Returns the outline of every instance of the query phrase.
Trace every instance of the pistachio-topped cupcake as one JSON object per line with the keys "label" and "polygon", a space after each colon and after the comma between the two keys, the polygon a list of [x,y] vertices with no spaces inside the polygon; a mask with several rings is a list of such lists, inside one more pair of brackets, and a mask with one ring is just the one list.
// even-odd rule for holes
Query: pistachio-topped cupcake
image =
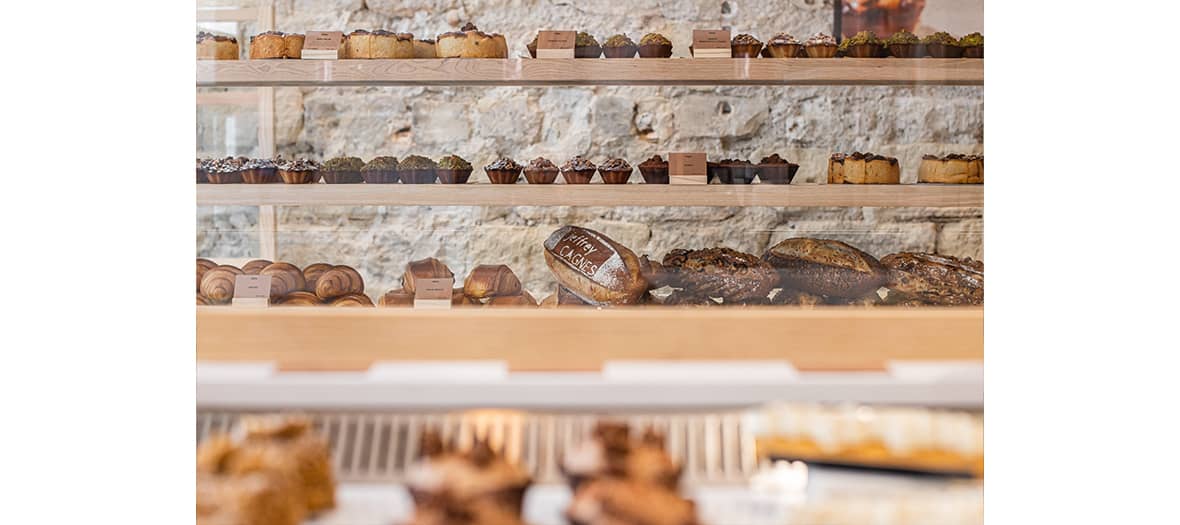
{"label": "pistachio-topped cupcake", "polygon": [[637,46],[626,34],[616,34],[608,38],[603,44],[603,52],[606,58],[633,58],[637,51]]}
{"label": "pistachio-topped cupcake", "polygon": [[597,169],[595,164],[580,155],[577,155],[566,162],[561,166],[560,171],[564,179],[567,184],[589,184]]}
{"label": "pistachio-topped cupcake", "polygon": [[626,184],[632,173],[633,169],[631,165],[623,159],[619,158],[611,158],[598,167],[599,172],[605,184]]}
{"label": "pistachio-topped cupcake", "polygon": [[363,179],[360,172],[364,165],[364,161],[356,157],[336,157],[325,162],[321,170],[324,182],[330,184],[346,184],[361,183]]}
{"label": "pistachio-topped cupcake", "polygon": [[638,167],[646,184],[669,184],[669,163],[659,155],[655,155],[639,164]]}
{"label": "pistachio-topped cupcake", "polygon": [[444,184],[466,184],[473,170],[473,166],[467,160],[455,155],[448,155],[439,159],[436,171],[439,181]]}
{"label": "pistachio-topped cupcake", "polygon": [[922,41],[928,54],[935,58],[960,58],[962,55],[962,49],[959,44],[959,40],[945,32],[937,32],[923,38]]}
{"label": "pistachio-topped cupcake", "polygon": [[655,33],[648,33],[641,38],[638,48],[640,58],[667,58],[671,57],[672,51],[672,42],[661,34]]}
{"label": "pistachio-topped cupcake", "polygon": [[757,58],[762,48],[763,43],[751,35],[747,34],[740,34],[731,39],[731,56],[734,58]]}
{"label": "pistachio-topped cupcake", "polygon": [[432,160],[426,157],[415,155],[411,155],[401,160],[398,164],[398,173],[399,177],[404,184],[431,184],[435,182],[437,178],[437,164]]}
{"label": "pistachio-topped cupcake", "polygon": [[506,157],[502,157],[483,168],[492,184],[515,184],[518,180],[523,167],[510,158]]}
{"label": "pistachio-topped cupcake", "polygon": [[895,33],[884,41],[893,56],[899,58],[914,58],[919,57],[921,52],[920,39],[912,33],[903,29]]}
{"label": "pistachio-topped cupcake", "polygon": [[834,57],[838,49],[836,41],[832,36],[822,33],[817,33],[802,43],[808,57],[813,58],[830,58]]}
{"label": "pistachio-topped cupcake", "polygon": [[874,58],[880,56],[883,46],[882,41],[871,31],[861,31],[852,37],[845,39],[840,45],[838,50],[846,56],[857,58]]}
{"label": "pistachio-topped cupcake", "polygon": [[983,58],[983,50],[984,42],[983,35],[978,32],[973,32],[960,39],[959,45],[962,49],[962,56],[966,58]]}
{"label": "pistachio-topped cupcake", "polygon": [[787,33],[778,33],[771,40],[767,42],[766,47],[763,52],[763,55],[773,58],[793,58],[797,56],[802,46],[796,38]]}
{"label": "pistachio-topped cupcake", "polygon": [[526,181],[530,184],[553,184],[559,171],[558,167],[551,161],[543,157],[539,157],[529,161],[528,165],[523,170]]}
{"label": "pistachio-topped cupcake", "polygon": [[602,54],[602,49],[596,39],[588,33],[583,31],[576,34],[575,49],[575,58],[597,58]]}
{"label": "pistachio-topped cupcake", "polygon": [[361,175],[365,182],[369,184],[390,184],[398,182],[398,161],[395,157],[389,156],[378,156],[371,160],[362,167],[361,171]]}
{"label": "pistachio-topped cupcake", "polygon": [[308,184],[318,181],[320,165],[314,161],[306,159],[293,159],[291,160],[280,160],[278,163],[278,174],[284,183],[289,184]]}

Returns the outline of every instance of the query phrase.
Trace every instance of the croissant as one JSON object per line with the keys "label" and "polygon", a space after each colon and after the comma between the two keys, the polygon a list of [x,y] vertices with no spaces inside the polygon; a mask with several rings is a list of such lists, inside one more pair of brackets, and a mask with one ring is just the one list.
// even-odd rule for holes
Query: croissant
{"label": "croissant", "polygon": [[464,292],[467,296],[478,299],[499,296],[512,296],[519,295],[521,291],[521,284],[518,278],[507,265],[480,265],[471,271],[464,284]]}
{"label": "croissant", "polygon": [[200,287],[200,293],[214,304],[224,304],[230,302],[233,296],[236,276],[245,274],[241,269],[227,265],[221,265],[207,271],[203,276]]}
{"label": "croissant", "polygon": [[453,278],[453,273],[444,263],[432,257],[408,263],[403,278],[402,283],[405,290],[411,294],[415,293],[414,280],[419,279]]}
{"label": "croissant", "polygon": [[256,259],[246,262],[241,268],[244,274],[251,275],[257,275],[264,268],[273,263],[271,261],[260,259]]}
{"label": "croissant", "polygon": [[414,295],[406,291],[402,288],[398,288],[387,292],[379,298],[378,305],[384,307],[399,307],[412,306],[414,301]]}
{"label": "croissant", "polygon": [[270,294],[272,299],[277,299],[286,296],[292,292],[304,290],[306,284],[303,272],[296,266],[292,264],[284,262],[279,262],[268,265],[259,272],[260,275],[267,275],[271,277]]}
{"label": "croissant", "polygon": [[314,306],[322,304],[318,297],[313,293],[305,291],[294,291],[289,293],[280,299],[277,304],[283,306]]}
{"label": "croissant", "polygon": [[349,275],[350,283],[350,289],[355,290],[355,293],[364,293],[364,282],[360,273],[352,267],[344,265],[338,265],[333,267],[342,271]]}
{"label": "croissant", "polygon": [[216,267],[218,265],[210,260],[202,258],[196,258],[196,283],[197,291],[200,291],[200,283],[205,273],[209,270]]}
{"label": "croissant", "polygon": [[362,293],[350,293],[337,298],[330,303],[331,306],[344,307],[370,307],[374,306],[370,298]]}
{"label": "croissant", "polygon": [[336,266],[320,275],[317,280],[315,293],[322,300],[329,300],[352,293],[364,293],[363,281],[355,270],[346,266]]}
{"label": "croissant", "polygon": [[454,288],[453,290],[451,302],[452,306],[475,305],[480,304],[478,300],[468,297],[464,292],[464,288]]}
{"label": "croissant", "polygon": [[314,263],[304,268],[303,273],[305,281],[305,290],[314,293],[317,280],[325,271],[332,269],[333,265],[325,263]]}
{"label": "croissant", "polygon": [[537,307],[537,302],[527,291],[523,291],[517,295],[492,297],[485,305],[492,307],[505,307],[522,306]]}
{"label": "croissant", "polygon": [[212,305],[215,304],[206,297],[198,292],[196,295],[196,305]]}

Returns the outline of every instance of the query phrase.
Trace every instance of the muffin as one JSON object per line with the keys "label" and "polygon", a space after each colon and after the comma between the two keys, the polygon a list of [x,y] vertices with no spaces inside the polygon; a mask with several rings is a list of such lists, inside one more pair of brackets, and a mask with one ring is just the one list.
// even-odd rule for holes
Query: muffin
{"label": "muffin", "polygon": [[580,32],[576,35],[575,50],[575,58],[597,58],[602,54],[602,49],[594,37],[588,33],[584,32]]}
{"label": "muffin", "polygon": [[983,35],[978,32],[973,32],[960,39],[959,45],[962,50],[962,56],[965,58],[983,58]]}
{"label": "muffin", "polygon": [[901,30],[890,36],[885,42],[892,56],[899,58],[916,58],[921,56],[921,47],[920,40],[917,36],[910,32],[905,30]]}
{"label": "muffin", "polygon": [[208,183],[207,173],[205,167],[209,161],[206,159],[196,158],[196,183]]}
{"label": "muffin", "polygon": [[641,38],[638,48],[638,53],[641,58],[669,58],[672,54],[672,42],[661,34],[655,33],[648,33]]}
{"label": "muffin", "polygon": [[779,33],[770,40],[763,51],[763,55],[772,58],[793,58],[797,56],[802,48],[802,46],[796,38],[789,34],[785,33]]}
{"label": "muffin", "polygon": [[963,49],[959,44],[959,40],[945,32],[937,32],[927,36],[921,40],[925,48],[927,54],[935,58],[960,58],[963,53]]}
{"label": "muffin", "polygon": [[626,184],[631,175],[633,170],[632,166],[623,159],[619,158],[612,158],[601,164],[598,169],[604,183],[609,184]]}
{"label": "muffin", "polygon": [[242,158],[226,157],[226,158],[214,160],[206,164],[205,169],[208,182],[214,184],[229,184],[242,182],[242,166],[247,159]]}
{"label": "muffin", "polygon": [[813,58],[833,58],[836,54],[838,47],[836,41],[832,36],[822,33],[817,33],[803,42],[803,47],[808,57]]}
{"label": "muffin", "polygon": [[490,180],[492,184],[515,184],[518,180],[523,168],[512,159],[507,157],[501,157],[492,163],[484,167],[485,172]]}
{"label": "muffin", "polygon": [[757,168],[758,176],[762,183],[773,184],[790,184],[800,165],[791,163],[775,153],[767,157],[762,158]]}
{"label": "muffin", "polygon": [[882,41],[871,31],[861,31],[852,37],[844,40],[839,46],[839,50],[846,56],[857,58],[875,58],[881,55],[883,47]]}
{"label": "muffin", "polygon": [[440,182],[446,184],[466,184],[473,170],[472,165],[464,159],[455,155],[448,155],[439,159],[436,172]]}
{"label": "muffin", "polygon": [[251,159],[243,163],[241,174],[243,182],[250,184],[255,184],[278,183],[280,180],[277,174],[277,165],[273,160],[267,159]]}
{"label": "muffin", "polygon": [[754,165],[747,160],[733,159],[723,159],[720,163],[725,169],[719,173],[722,184],[751,184],[756,173],[756,169]]}
{"label": "muffin", "polygon": [[543,157],[532,159],[524,169],[524,174],[526,181],[530,184],[552,184],[555,180],[559,171],[558,167],[554,163]]}
{"label": "muffin", "polygon": [[321,174],[325,183],[332,184],[351,184],[360,183],[364,180],[361,174],[361,170],[365,165],[364,161],[356,157],[336,157],[325,162],[321,170]]}
{"label": "muffin", "polygon": [[734,58],[757,58],[763,46],[762,42],[751,35],[747,34],[740,34],[731,39],[731,56]]}
{"label": "muffin", "polygon": [[423,156],[411,155],[401,160],[398,164],[398,176],[403,184],[433,184],[437,178],[437,164],[432,160]]}
{"label": "muffin", "polygon": [[634,58],[638,50],[636,44],[627,36],[623,34],[617,34],[608,38],[603,44],[603,53],[606,58]]}
{"label": "muffin", "polygon": [[278,161],[278,174],[281,180],[287,184],[306,184],[318,182],[320,165],[314,161],[303,159]]}
{"label": "muffin", "polygon": [[564,179],[567,184],[588,184],[593,177],[597,168],[590,160],[578,155],[569,160],[561,166],[560,171]]}
{"label": "muffin", "polygon": [[435,49],[438,58],[507,58],[507,43],[504,35],[496,33],[489,34],[479,30],[473,23],[469,22],[462,27],[460,31],[443,33],[436,38]]}
{"label": "muffin", "polygon": [[531,478],[524,470],[493,451],[485,440],[477,440],[470,449],[461,451],[444,445],[441,437],[434,429],[422,432],[419,448],[420,459],[406,470],[405,483],[417,508],[430,508],[445,504],[448,500],[470,503],[481,502],[494,503],[517,514],[522,510],[524,494],[531,482]]}
{"label": "muffin", "polygon": [[398,182],[398,161],[396,157],[388,156],[378,156],[367,163],[361,168],[360,173],[365,182],[369,184],[390,184]]}
{"label": "muffin", "polygon": [[659,155],[655,155],[639,164],[638,167],[646,184],[669,184],[669,163]]}

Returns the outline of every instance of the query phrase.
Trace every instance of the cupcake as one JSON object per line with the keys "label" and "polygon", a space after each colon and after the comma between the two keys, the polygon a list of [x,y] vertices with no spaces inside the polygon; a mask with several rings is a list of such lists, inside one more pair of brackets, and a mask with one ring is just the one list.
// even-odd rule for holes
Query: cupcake
{"label": "cupcake", "polygon": [[845,56],[856,58],[874,58],[880,56],[883,48],[882,41],[876,37],[874,33],[868,30],[859,32],[851,38],[846,39],[840,44],[839,49]]}
{"label": "cupcake", "polygon": [[356,157],[338,157],[326,161],[323,166],[321,172],[324,182],[330,184],[352,184],[364,182],[360,172],[365,165],[364,161]]}
{"label": "cupcake", "polygon": [[576,35],[575,50],[575,58],[597,58],[602,54],[602,49],[594,37],[588,33],[584,32],[580,32]]}
{"label": "cupcake", "polygon": [[251,159],[243,163],[241,175],[243,182],[250,184],[257,184],[276,183],[280,181],[277,172],[277,165],[273,160],[267,159]]}
{"label": "cupcake", "polygon": [[803,43],[803,47],[808,57],[813,58],[831,58],[835,56],[838,48],[836,41],[832,36],[821,33],[817,33]]}
{"label": "cupcake", "polygon": [[791,163],[774,153],[770,156],[762,158],[757,168],[757,174],[762,183],[773,184],[790,184],[800,165]]}
{"label": "cupcake", "polygon": [[633,170],[632,166],[623,159],[619,158],[611,158],[598,167],[598,171],[605,184],[626,184],[631,175]]}
{"label": "cupcake", "polygon": [[561,166],[560,170],[564,179],[567,184],[589,184],[597,168],[592,162],[579,155],[577,155],[569,160]]}
{"label": "cupcake", "polygon": [[646,184],[669,184],[669,164],[659,155],[655,155],[639,164],[638,167]]}
{"label": "cupcake", "polygon": [[419,449],[420,459],[406,470],[405,483],[417,508],[434,508],[449,501],[472,503],[483,502],[509,509],[516,515],[522,510],[524,493],[532,482],[527,472],[494,452],[485,440],[477,440],[470,449],[461,451],[444,445],[438,431],[428,430],[422,433]]}
{"label": "cupcake", "polygon": [[539,32],[526,46],[531,58],[536,58],[536,56],[539,36]]}
{"label": "cupcake", "polygon": [[790,34],[784,33],[779,33],[770,40],[763,51],[763,55],[772,58],[793,58],[797,56],[802,47],[798,40]]}
{"label": "cupcake", "polygon": [[922,39],[927,54],[935,58],[961,58],[963,51],[959,44],[959,40],[945,32],[936,32]]}
{"label": "cupcake", "polygon": [[206,159],[196,158],[196,183],[208,183],[207,173],[205,167],[209,161]]}
{"label": "cupcake", "polygon": [[295,159],[278,162],[278,174],[281,180],[287,184],[306,184],[318,182],[320,165],[314,161],[303,159]]}
{"label": "cupcake", "polygon": [[648,33],[641,38],[638,48],[638,53],[641,58],[667,58],[671,57],[672,51],[672,42],[661,34],[655,33]]}
{"label": "cupcake", "polygon": [[921,48],[920,39],[912,33],[903,29],[895,33],[885,40],[885,44],[888,48],[892,56],[899,58],[916,58],[921,56]]}
{"label": "cupcake", "polygon": [[440,182],[444,184],[466,184],[473,170],[472,165],[464,159],[455,155],[448,155],[439,159],[436,172]]}
{"label": "cupcake", "polygon": [[512,159],[507,157],[501,157],[484,168],[492,184],[515,184],[518,180],[523,168]]}
{"label": "cupcake", "polygon": [[623,34],[617,34],[608,38],[603,44],[603,53],[606,58],[634,58],[638,49],[635,43],[627,36]]}
{"label": "cupcake", "polygon": [[398,182],[398,161],[395,157],[387,156],[378,156],[364,165],[360,171],[362,177],[367,184],[392,184]]}
{"label": "cupcake", "polygon": [[403,184],[433,184],[437,178],[436,170],[437,166],[434,161],[426,157],[415,155],[411,155],[401,160],[398,164],[398,176]]}
{"label": "cupcake", "polygon": [[209,183],[216,184],[229,184],[242,182],[242,174],[241,176],[242,165],[248,160],[244,158],[225,157],[227,158],[214,160],[208,163],[205,168],[207,178]]}
{"label": "cupcake", "polygon": [[747,34],[739,34],[732,39],[731,44],[731,56],[734,58],[757,58],[763,46],[762,42],[751,35]]}
{"label": "cupcake", "polygon": [[747,160],[733,159],[723,159],[720,163],[725,169],[719,173],[720,179],[723,184],[751,184],[756,173],[756,169],[754,165]]}
{"label": "cupcake", "polygon": [[555,180],[559,171],[558,167],[549,160],[539,156],[538,158],[532,159],[524,169],[524,174],[526,181],[530,184],[552,184]]}
{"label": "cupcake", "polygon": [[965,58],[983,58],[983,35],[978,32],[974,32],[965,36],[959,41],[959,45],[962,50],[962,56]]}

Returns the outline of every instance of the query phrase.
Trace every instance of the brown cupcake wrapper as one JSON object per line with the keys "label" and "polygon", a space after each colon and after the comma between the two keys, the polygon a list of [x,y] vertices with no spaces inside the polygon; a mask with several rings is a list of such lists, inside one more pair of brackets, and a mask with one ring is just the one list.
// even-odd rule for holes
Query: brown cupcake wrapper
{"label": "brown cupcake wrapper", "polygon": [[398,182],[398,175],[396,170],[389,169],[391,170],[369,170],[360,172],[365,183],[370,184],[392,184]]}
{"label": "brown cupcake wrapper", "polygon": [[724,166],[722,171],[718,173],[723,184],[751,184],[756,173],[756,168],[752,165],[740,165],[738,166]]}
{"label": "brown cupcake wrapper", "polygon": [[802,47],[800,44],[778,44],[776,45],[768,45],[764,48],[763,55],[772,58],[793,58],[797,57]]}
{"label": "brown cupcake wrapper", "polygon": [[207,175],[208,182],[212,184],[236,184],[242,182],[242,175],[240,171],[224,173],[215,173],[209,172]]}
{"label": "brown cupcake wrapper", "polygon": [[258,169],[242,170],[242,182],[249,184],[263,184],[276,183],[280,182],[276,168],[264,168]]}
{"label": "brown cupcake wrapper", "polygon": [[561,171],[561,175],[567,184],[589,184],[597,169],[591,170],[565,170]]}
{"label": "brown cupcake wrapper", "polygon": [[526,47],[531,57],[535,59],[536,58],[537,46],[534,44],[530,43],[526,45]]}
{"label": "brown cupcake wrapper", "polygon": [[717,165],[707,165],[707,182],[711,182],[715,179],[724,181],[730,178],[728,167]]}
{"label": "brown cupcake wrapper", "polygon": [[432,168],[430,169],[424,169],[398,170],[398,176],[403,184],[431,184],[435,183],[437,176],[436,169]]}
{"label": "brown cupcake wrapper", "polygon": [[667,167],[659,168],[647,168],[640,166],[639,170],[646,184],[669,184],[669,170]]}
{"label": "brown cupcake wrapper", "polygon": [[359,171],[345,171],[321,170],[322,177],[325,183],[330,184],[359,184],[364,180]]}
{"label": "brown cupcake wrapper", "polygon": [[962,48],[962,58],[969,58],[980,59],[984,58],[984,46],[971,46]]}
{"label": "brown cupcake wrapper", "polygon": [[632,173],[633,169],[621,170],[605,170],[599,169],[599,173],[605,184],[626,184]]}
{"label": "brown cupcake wrapper", "polygon": [[669,58],[672,54],[672,45],[652,44],[646,45],[638,45],[638,53],[641,58]]}
{"label": "brown cupcake wrapper", "polygon": [[846,56],[857,58],[878,58],[881,54],[882,46],[875,44],[861,44],[848,47],[845,52]]}
{"label": "brown cupcake wrapper", "polygon": [[804,48],[806,53],[809,58],[834,58],[838,49],[837,45],[825,44],[813,44],[811,45],[805,45]]}
{"label": "brown cupcake wrapper", "polygon": [[923,54],[920,44],[890,44],[888,47],[891,55],[898,58],[920,58]]}
{"label": "brown cupcake wrapper", "polygon": [[762,44],[731,44],[731,58],[757,58],[762,48]]}
{"label": "brown cupcake wrapper", "polygon": [[318,171],[311,170],[303,171],[293,171],[279,170],[278,174],[283,183],[290,184],[310,184],[318,181],[319,177]]}
{"label": "brown cupcake wrapper", "polygon": [[447,184],[466,184],[468,181],[473,170],[472,168],[464,169],[440,169],[442,168],[436,170],[437,176],[440,183]]}
{"label": "brown cupcake wrapper", "polygon": [[634,58],[638,50],[637,46],[629,46],[611,47],[603,47],[603,53],[606,58]]}
{"label": "brown cupcake wrapper", "polygon": [[930,43],[925,45],[926,52],[932,57],[937,58],[961,58],[963,53],[963,48],[956,45],[950,45],[939,43]]}
{"label": "brown cupcake wrapper", "polygon": [[575,48],[575,58],[598,58],[602,55],[602,50],[601,46],[580,46]]}
{"label": "brown cupcake wrapper", "polygon": [[519,179],[521,173],[521,169],[485,169],[485,172],[492,184],[515,184]]}
{"label": "brown cupcake wrapper", "polygon": [[203,170],[197,167],[196,172],[196,183],[200,184],[203,183],[208,183],[207,173]]}
{"label": "brown cupcake wrapper", "polygon": [[528,184],[550,184],[554,183],[560,170],[555,168],[551,169],[526,169],[524,171],[524,176]]}
{"label": "brown cupcake wrapper", "polygon": [[762,164],[758,166],[758,177],[762,183],[771,184],[790,184],[799,168],[799,164]]}

